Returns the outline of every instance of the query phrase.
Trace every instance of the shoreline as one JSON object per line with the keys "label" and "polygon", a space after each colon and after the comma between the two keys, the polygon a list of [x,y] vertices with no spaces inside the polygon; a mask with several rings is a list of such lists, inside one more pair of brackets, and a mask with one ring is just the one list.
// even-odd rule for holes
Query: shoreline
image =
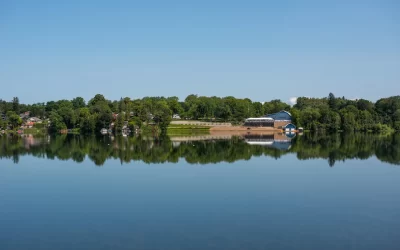
{"label": "shoreline", "polygon": [[236,126],[214,126],[216,127],[211,127],[209,131],[212,132],[284,132],[283,129],[276,128],[270,127],[254,127]]}

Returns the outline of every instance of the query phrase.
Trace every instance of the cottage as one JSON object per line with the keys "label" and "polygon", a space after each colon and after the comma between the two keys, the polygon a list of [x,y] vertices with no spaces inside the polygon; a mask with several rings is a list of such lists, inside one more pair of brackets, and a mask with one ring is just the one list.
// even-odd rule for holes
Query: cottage
{"label": "cottage", "polygon": [[20,118],[24,120],[28,119],[30,116],[30,111],[28,111],[20,114]]}
{"label": "cottage", "polygon": [[27,120],[34,123],[42,123],[42,120],[40,118],[34,117],[32,117]]}
{"label": "cottage", "polygon": [[32,128],[34,126],[34,122],[28,121],[25,123],[25,127],[28,128]]}

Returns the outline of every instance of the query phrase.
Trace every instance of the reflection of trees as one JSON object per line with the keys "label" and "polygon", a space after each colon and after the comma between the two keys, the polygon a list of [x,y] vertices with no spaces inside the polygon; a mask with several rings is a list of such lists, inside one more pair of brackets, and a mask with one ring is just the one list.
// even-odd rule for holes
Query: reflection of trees
{"label": "reflection of trees", "polygon": [[400,134],[388,135],[380,135],[356,133],[329,134],[307,133],[294,138],[290,150],[286,151],[260,145],[250,145],[237,136],[229,140],[217,140],[182,142],[174,146],[169,137],[163,137],[155,139],[144,139],[140,137],[119,137],[111,138],[107,136],[101,137],[91,136],[87,137],[76,135],[63,135],[52,137],[48,140],[35,137],[36,141],[27,147],[23,137],[0,137],[0,158],[10,158],[17,164],[20,156],[27,154],[42,158],[65,160],[71,159],[77,162],[83,162],[87,157],[98,166],[103,165],[107,159],[119,159],[121,164],[136,161],[142,161],[146,163],[159,163],[170,162],[175,163],[182,159],[191,164],[203,164],[223,162],[234,162],[238,160],[248,160],[252,157],[263,156],[269,156],[277,159],[288,153],[295,153],[298,159],[303,160],[318,158],[326,159],[330,167],[338,161],[343,161],[347,159],[367,159],[374,155],[383,162],[400,165]]}
{"label": "reflection of trees", "polygon": [[299,159],[323,158],[328,160],[330,166],[333,166],[336,161],[343,161],[347,159],[367,159],[375,154],[378,159],[386,162],[400,165],[399,134],[389,135],[380,135],[368,133],[346,133],[329,135],[325,134],[307,134],[296,138],[291,151],[296,152]]}
{"label": "reflection of trees", "polygon": [[386,162],[394,164],[400,164],[400,133],[398,133],[391,137],[385,137],[384,140],[377,142],[379,144],[375,153],[378,159],[384,162]]}

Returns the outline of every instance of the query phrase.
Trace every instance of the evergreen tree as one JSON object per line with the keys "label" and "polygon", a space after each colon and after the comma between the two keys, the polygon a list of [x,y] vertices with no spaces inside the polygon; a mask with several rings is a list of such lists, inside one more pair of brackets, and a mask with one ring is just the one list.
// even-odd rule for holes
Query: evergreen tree
{"label": "evergreen tree", "polygon": [[18,97],[14,97],[12,101],[12,110],[17,114],[19,114],[20,110],[19,98]]}

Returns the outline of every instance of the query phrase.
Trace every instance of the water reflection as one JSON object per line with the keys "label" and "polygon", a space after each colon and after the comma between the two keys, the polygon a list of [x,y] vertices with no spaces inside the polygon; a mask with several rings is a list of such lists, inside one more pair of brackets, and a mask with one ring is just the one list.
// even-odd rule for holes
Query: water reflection
{"label": "water reflection", "polygon": [[318,134],[308,133],[298,136],[277,133],[273,134],[233,134],[169,137],[156,138],[146,137],[111,137],[107,136],[99,137],[94,136],[88,137],[76,135],[68,135],[37,137],[26,135],[20,137],[0,136],[0,158],[11,158],[17,164],[20,156],[27,155],[50,159],[67,160],[71,159],[77,162],[83,162],[86,157],[99,166],[103,165],[107,159],[119,159],[121,164],[136,161],[151,163],[177,162],[182,159],[191,164],[205,164],[223,162],[233,162],[239,160],[248,160],[252,157],[267,156],[277,159],[288,154],[295,154],[299,160],[318,159],[326,159],[330,167],[334,165],[336,161],[343,161],[347,159],[366,159],[375,155],[379,160],[400,166],[400,134],[382,135],[358,133],[354,134]]}
{"label": "water reflection", "polygon": [[293,137],[294,138],[295,134],[290,133],[286,134],[282,133],[273,133],[269,134],[247,134],[243,136],[246,142],[251,145],[259,145],[274,148],[281,150],[289,150],[291,147]]}

